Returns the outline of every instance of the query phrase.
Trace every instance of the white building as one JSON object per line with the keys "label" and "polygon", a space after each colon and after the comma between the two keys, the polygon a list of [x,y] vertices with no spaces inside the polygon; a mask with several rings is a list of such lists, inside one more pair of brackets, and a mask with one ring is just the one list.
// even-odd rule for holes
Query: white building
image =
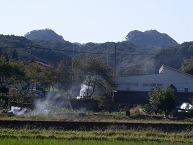
{"label": "white building", "polygon": [[164,89],[165,89],[170,86],[172,86],[175,91],[178,92],[193,92],[193,76],[188,74],[172,68],[164,65],[163,64],[159,70],[159,74],[147,75],[134,76],[122,77],[115,77],[114,80],[117,86],[116,90],[119,91],[140,91],[147,92],[152,91],[156,88],[154,87],[160,87]]}

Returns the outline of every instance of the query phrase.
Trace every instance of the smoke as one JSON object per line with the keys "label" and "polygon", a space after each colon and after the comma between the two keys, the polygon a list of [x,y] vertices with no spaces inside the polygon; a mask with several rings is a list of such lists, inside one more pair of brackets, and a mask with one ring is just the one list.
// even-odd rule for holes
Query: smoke
{"label": "smoke", "polygon": [[84,96],[85,96],[88,89],[88,86],[84,84],[81,85],[80,94],[79,95],[83,97]]}
{"label": "smoke", "polygon": [[34,112],[35,113],[37,114],[35,115],[48,116],[53,116],[57,114],[58,113],[58,109],[62,109],[63,108],[67,109],[72,110],[72,107],[70,101],[66,98],[60,94],[58,93],[49,93],[46,98],[47,99],[40,99],[35,101],[35,108],[36,108]]}
{"label": "smoke", "polygon": [[83,84],[80,86],[76,85],[72,86],[71,89],[68,90],[63,92],[50,92],[46,94],[46,96],[41,98],[34,101],[34,108],[36,108],[32,110],[28,108],[17,108],[14,106],[13,105],[14,111],[13,109],[9,111],[10,115],[18,117],[31,117],[35,116],[50,117],[59,117],[72,118],[77,116],[81,112],[85,112],[85,110],[87,109],[83,108],[80,110],[73,110],[71,103],[69,99],[74,97],[78,95],[83,96],[87,95],[87,92],[93,88],[91,87],[86,86],[88,85]]}
{"label": "smoke", "polygon": [[[72,113],[72,107],[70,101],[65,97],[58,93],[49,93],[45,98],[39,99],[34,102],[35,108],[34,110],[29,111],[29,109],[28,108],[24,108],[16,107],[12,106],[12,109],[8,112],[11,114],[17,117],[30,117],[35,116],[52,117],[57,117],[59,116],[71,118],[69,117],[75,117],[76,114],[70,114],[71,111]],[[62,115],[61,113],[62,111]]]}
{"label": "smoke", "polygon": [[[92,86],[89,86],[85,84],[81,84],[81,89],[80,90],[79,96],[77,96],[77,99],[83,98],[90,94],[89,93],[92,91],[93,88]],[[87,94],[88,93],[88,94]]]}

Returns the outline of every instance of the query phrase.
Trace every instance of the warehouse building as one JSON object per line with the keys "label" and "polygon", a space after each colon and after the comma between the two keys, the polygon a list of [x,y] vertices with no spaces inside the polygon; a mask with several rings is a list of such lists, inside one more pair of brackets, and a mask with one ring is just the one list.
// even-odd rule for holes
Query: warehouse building
{"label": "warehouse building", "polygon": [[177,105],[178,103],[180,104],[184,101],[189,101],[189,100],[193,95],[193,76],[178,70],[172,68],[165,65],[162,65],[158,72],[160,72],[158,74],[146,75],[135,76],[119,77],[115,77],[114,80],[116,84],[116,91],[115,96],[124,104],[128,104],[126,103],[133,104],[148,104],[149,102],[149,98],[148,93],[152,91],[157,87],[161,88],[165,90],[168,87],[172,88],[175,94],[176,101]]}

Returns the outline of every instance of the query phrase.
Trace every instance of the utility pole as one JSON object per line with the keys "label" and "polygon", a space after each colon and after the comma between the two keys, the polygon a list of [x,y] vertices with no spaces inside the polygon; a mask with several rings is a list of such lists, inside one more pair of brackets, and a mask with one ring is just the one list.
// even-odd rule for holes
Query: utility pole
{"label": "utility pole", "polygon": [[[72,73],[73,71],[73,66],[74,68],[73,64],[74,54],[74,42],[73,44],[73,52],[72,56],[73,54],[72,59]],[[74,76],[72,74],[72,80],[74,80]]]}
{"label": "utility pole", "polygon": [[116,44],[115,46],[114,59],[114,78],[116,75]]}
{"label": "utility pole", "polygon": [[108,46],[107,48],[107,67],[109,62],[108,59]]}
{"label": "utility pole", "polygon": [[73,48],[72,61],[72,72],[73,70],[73,65],[74,53],[74,42],[73,44]]}
{"label": "utility pole", "polygon": [[164,52],[165,48],[164,50],[165,46],[162,46],[162,64],[163,66],[165,62],[164,61]]}

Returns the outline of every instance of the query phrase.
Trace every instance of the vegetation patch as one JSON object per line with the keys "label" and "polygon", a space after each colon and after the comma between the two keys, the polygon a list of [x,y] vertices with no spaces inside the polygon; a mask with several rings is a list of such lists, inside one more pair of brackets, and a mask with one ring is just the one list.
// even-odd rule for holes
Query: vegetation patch
{"label": "vegetation patch", "polygon": [[192,131],[180,132],[173,133],[163,132],[156,130],[150,129],[152,130],[137,130],[139,131],[131,130],[127,130],[121,127],[122,128],[116,127],[112,127],[105,130],[95,130],[87,131],[75,130],[67,131],[52,129],[40,129],[42,130],[34,129],[13,129],[1,128],[0,137],[0,143],[2,144],[6,142],[7,141],[15,142],[15,140],[20,141],[21,144],[28,140],[27,143],[29,144],[33,143],[37,141],[39,142],[50,141],[54,143],[58,143],[58,141],[62,141],[64,142],[68,141],[72,143],[75,142],[80,142],[84,143],[87,142],[99,143],[97,142],[104,143],[119,143],[117,144],[129,142],[137,143],[135,142],[146,143],[161,143],[180,144],[184,143],[188,144],[192,143],[193,139],[193,133]]}

